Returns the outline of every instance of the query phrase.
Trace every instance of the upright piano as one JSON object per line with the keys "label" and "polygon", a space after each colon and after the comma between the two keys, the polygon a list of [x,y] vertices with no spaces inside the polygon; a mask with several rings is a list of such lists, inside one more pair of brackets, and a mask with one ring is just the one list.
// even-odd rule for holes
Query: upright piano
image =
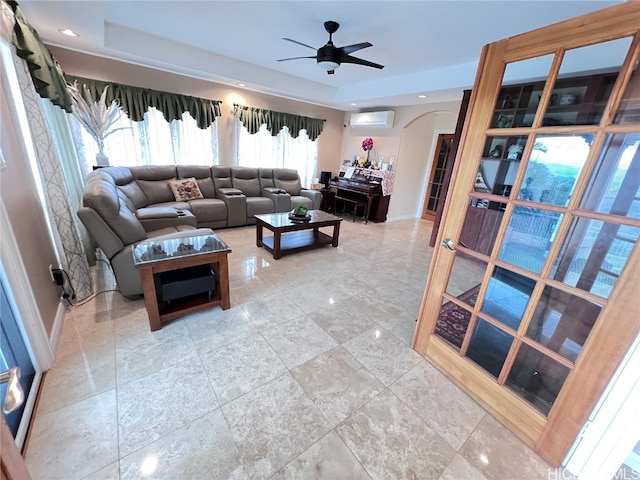
{"label": "upright piano", "polygon": [[365,217],[374,222],[386,222],[390,195],[384,196],[382,192],[381,179],[356,171],[350,179],[344,178],[345,172],[340,172],[339,177],[335,177],[330,181],[329,186],[336,196],[364,200],[366,203]]}

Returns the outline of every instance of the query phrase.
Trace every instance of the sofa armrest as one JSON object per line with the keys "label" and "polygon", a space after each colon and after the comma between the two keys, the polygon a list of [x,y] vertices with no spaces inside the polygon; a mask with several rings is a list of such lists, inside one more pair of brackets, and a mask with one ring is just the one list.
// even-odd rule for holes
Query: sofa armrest
{"label": "sofa armrest", "polygon": [[262,190],[262,196],[265,197],[270,198],[274,203],[276,213],[281,212],[286,212],[291,210],[291,197],[289,193],[279,188],[273,187],[264,187]]}
{"label": "sofa armrest", "polygon": [[224,201],[227,209],[227,227],[241,226],[247,224],[247,215],[246,196],[238,189],[225,187],[216,189],[216,197]]}
{"label": "sofa armrest", "polygon": [[301,189],[299,195],[306,197],[312,200],[313,204],[312,210],[319,210],[322,203],[322,194],[320,191],[308,189]]}
{"label": "sofa armrest", "polygon": [[197,228],[197,220],[193,213],[187,210],[179,210],[172,207],[147,207],[136,210],[136,216],[143,226],[146,232],[149,232],[168,227],[174,227],[182,225],[189,225]]}
{"label": "sofa armrest", "polygon": [[217,189],[217,194],[218,198],[223,198],[220,196],[237,196],[244,195],[244,193],[240,190],[236,188],[224,187],[226,188],[221,188]]}

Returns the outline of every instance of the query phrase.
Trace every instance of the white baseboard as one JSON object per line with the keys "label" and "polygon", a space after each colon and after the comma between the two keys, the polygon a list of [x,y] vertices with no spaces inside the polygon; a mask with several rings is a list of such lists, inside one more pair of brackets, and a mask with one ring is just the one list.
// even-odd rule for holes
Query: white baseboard
{"label": "white baseboard", "polygon": [[406,215],[402,216],[392,217],[387,218],[387,222],[392,222],[404,220],[410,220],[408,219],[414,220],[418,218],[418,217],[411,215]]}
{"label": "white baseboard", "polygon": [[49,339],[52,351],[53,351],[54,359],[57,354],[57,350],[59,342],[61,336],[64,323],[64,319],[66,312],[66,304],[62,298],[60,298],[56,312],[53,325]]}

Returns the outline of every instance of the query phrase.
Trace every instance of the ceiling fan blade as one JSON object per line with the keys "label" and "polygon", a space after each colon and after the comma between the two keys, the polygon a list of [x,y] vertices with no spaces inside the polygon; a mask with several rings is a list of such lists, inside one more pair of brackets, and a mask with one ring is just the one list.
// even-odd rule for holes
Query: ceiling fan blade
{"label": "ceiling fan blade", "polygon": [[384,66],[379,64],[358,58],[348,55],[346,55],[341,58],[341,63],[348,63],[361,65],[375,68],[383,70]]}
{"label": "ceiling fan blade", "polygon": [[316,50],[316,48],[308,45],[299,41],[284,37],[283,40],[289,41],[293,43],[295,43],[299,45],[304,46],[311,49]]}
{"label": "ceiling fan blade", "polygon": [[308,58],[311,59],[315,59],[318,57],[314,56],[302,56],[300,57],[295,57],[280,59],[277,60],[278,62],[291,60],[298,59],[304,59]]}
{"label": "ceiling fan blade", "polygon": [[347,55],[356,51],[373,46],[371,43],[367,42],[361,42],[363,43],[354,44],[346,46],[341,47],[340,49]]}

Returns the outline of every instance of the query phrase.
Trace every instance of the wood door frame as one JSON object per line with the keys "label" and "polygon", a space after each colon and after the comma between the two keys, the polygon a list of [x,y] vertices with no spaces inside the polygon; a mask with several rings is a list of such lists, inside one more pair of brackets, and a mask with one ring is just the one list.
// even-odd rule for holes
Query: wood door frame
{"label": "wood door frame", "polygon": [[[640,248],[637,243],[620,278],[583,348],[582,352],[547,418],[514,394],[501,387],[494,378],[468,359],[462,358],[442,340],[433,335],[439,309],[431,307],[439,304],[454,260],[454,252],[444,249],[436,249],[429,273],[429,279],[422,303],[412,346],[459,385],[553,466],[560,465],[633,341],[640,333],[640,305],[637,298],[637,286],[640,282]],[[640,48],[640,1],[632,1],[489,44],[483,48],[470,101],[468,118],[464,126],[454,166],[453,181],[449,189],[436,244],[445,236],[456,240],[460,237],[463,216],[472,190],[478,163],[473,160],[482,157],[486,135],[493,135],[489,126],[501,85],[502,76],[507,63],[555,53],[563,50],[636,35],[630,50],[636,57],[628,56],[621,69],[608,105],[618,105],[623,93],[620,86],[628,81]],[[511,128],[508,135],[527,134],[532,129]],[[602,127],[596,126],[589,129],[598,132],[596,141],[602,141],[605,134]],[[617,125],[606,132],[627,133],[630,129]],[[541,102],[545,103],[551,94],[551,85],[547,84]],[[603,112],[603,119],[611,119],[613,108]],[[557,61],[553,65],[551,80],[557,74],[559,66]],[[507,226],[503,225],[497,235],[503,237]],[[549,132],[560,133],[556,127]],[[522,180],[523,171],[515,183]]]}
{"label": "wood door frame", "polygon": [[[447,181],[446,173],[449,162],[453,162],[455,153],[453,149],[455,140],[455,133],[438,133],[432,158],[431,169],[427,182],[421,215],[422,219],[433,221],[437,214],[439,204],[444,201],[445,195],[443,195],[446,179]],[[435,210],[428,210],[429,199],[432,198],[430,194],[430,186],[432,185],[435,173],[438,168],[438,160],[441,154],[442,143],[448,140],[452,141],[444,160],[444,164],[441,168],[443,172],[440,184],[440,189],[436,197],[437,204]]]}

